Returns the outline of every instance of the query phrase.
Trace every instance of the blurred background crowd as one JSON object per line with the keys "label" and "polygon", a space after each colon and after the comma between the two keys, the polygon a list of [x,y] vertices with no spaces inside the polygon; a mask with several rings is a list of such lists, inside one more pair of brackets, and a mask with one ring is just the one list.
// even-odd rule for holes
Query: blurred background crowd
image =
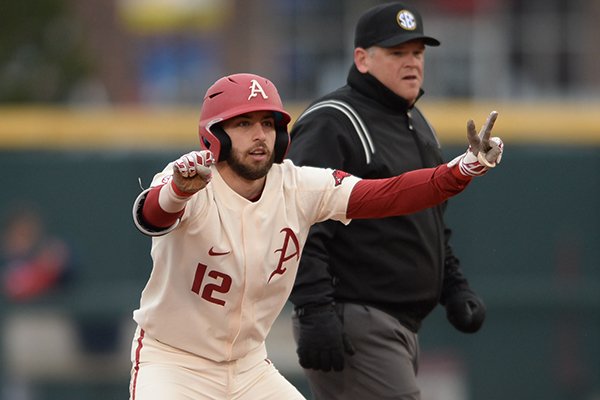
{"label": "blurred background crowd", "polygon": [[[150,271],[149,240],[138,233],[131,222],[131,204],[139,191],[166,162],[196,146],[198,109],[207,86],[226,73],[251,72],[271,78],[294,117],[314,98],[343,84],[352,61],[353,31],[358,16],[377,0],[18,0],[0,4],[0,201],[1,234],[0,259],[0,400],[91,399],[124,399],[128,394],[130,340],[133,333],[131,315]],[[424,400],[493,400],[497,399],[600,400],[600,206],[600,47],[600,0],[423,0],[413,2],[424,16],[426,33],[441,40],[442,46],[426,50],[425,95],[419,103],[438,132],[446,155],[462,153],[467,118],[482,121],[492,108],[500,111],[497,130],[508,146],[503,168],[461,197],[448,211],[456,230],[455,247],[470,278],[488,305],[488,320],[480,334],[467,338],[451,330],[438,312],[431,315],[422,330],[422,375]],[[307,388],[297,364],[288,309],[281,316],[269,340],[269,354],[281,371],[305,393]],[[485,255],[472,253],[473,243],[488,251]],[[483,221],[462,218],[466,215],[482,215]]]}
{"label": "blurred background crowd", "polygon": [[[83,1],[26,0],[3,3],[1,19],[4,34],[0,40],[0,100],[4,102],[103,103],[199,103],[204,89],[224,72],[251,70],[272,78],[288,101],[310,99],[342,84],[351,58],[353,28],[359,14],[378,1],[360,0],[88,0]],[[432,36],[441,38],[443,46],[428,53],[427,74],[428,97],[539,99],[594,99],[600,85],[596,40],[599,35],[600,4],[593,0],[426,0],[417,3],[426,17],[426,28]]]}

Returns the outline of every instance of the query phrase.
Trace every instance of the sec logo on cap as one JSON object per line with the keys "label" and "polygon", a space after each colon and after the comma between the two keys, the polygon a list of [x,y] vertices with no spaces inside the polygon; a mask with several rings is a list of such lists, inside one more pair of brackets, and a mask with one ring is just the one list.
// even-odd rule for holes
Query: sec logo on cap
{"label": "sec logo on cap", "polygon": [[416,29],[417,25],[416,23],[416,19],[412,13],[410,11],[406,10],[401,10],[397,15],[397,21],[400,26],[401,27],[406,30],[412,30]]}

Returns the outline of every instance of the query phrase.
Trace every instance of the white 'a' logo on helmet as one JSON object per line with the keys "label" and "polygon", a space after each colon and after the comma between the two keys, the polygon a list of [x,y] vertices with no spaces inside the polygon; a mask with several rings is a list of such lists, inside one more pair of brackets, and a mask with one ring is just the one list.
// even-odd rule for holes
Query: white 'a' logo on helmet
{"label": "white 'a' logo on helmet", "polygon": [[251,92],[248,98],[248,100],[249,100],[254,97],[258,96],[259,93],[263,98],[264,99],[268,99],[268,97],[261,86],[260,85],[257,80],[253,79],[251,81],[251,85],[249,88]]}

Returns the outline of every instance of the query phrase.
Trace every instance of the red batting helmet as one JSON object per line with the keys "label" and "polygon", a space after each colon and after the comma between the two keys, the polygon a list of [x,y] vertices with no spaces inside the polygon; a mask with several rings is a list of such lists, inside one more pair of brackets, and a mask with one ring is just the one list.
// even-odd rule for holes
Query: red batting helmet
{"label": "red batting helmet", "polygon": [[286,155],[290,142],[287,126],[291,119],[290,115],[284,110],[280,97],[274,84],[267,79],[254,74],[241,73],[224,77],[215,82],[207,91],[202,104],[199,128],[200,145],[204,149],[208,149],[212,151],[216,161],[227,160],[231,146],[231,140],[219,123],[226,120],[245,113],[257,111],[273,111],[275,116],[276,130],[275,149],[275,162],[281,163]]}

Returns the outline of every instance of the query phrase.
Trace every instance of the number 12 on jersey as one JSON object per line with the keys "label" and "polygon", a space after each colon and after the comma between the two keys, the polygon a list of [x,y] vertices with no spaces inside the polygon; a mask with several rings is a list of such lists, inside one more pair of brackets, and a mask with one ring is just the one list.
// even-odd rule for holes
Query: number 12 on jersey
{"label": "number 12 on jersey", "polygon": [[[214,296],[214,292],[224,294],[230,291],[232,280],[230,276],[221,272],[213,270],[208,270],[208,266],[202,263],[198,263],[191,291],[199,295],[205,300],[218,305],[224,306],[226,301]],[[203,285],[206,276],[212,280],[203,286]]]}

